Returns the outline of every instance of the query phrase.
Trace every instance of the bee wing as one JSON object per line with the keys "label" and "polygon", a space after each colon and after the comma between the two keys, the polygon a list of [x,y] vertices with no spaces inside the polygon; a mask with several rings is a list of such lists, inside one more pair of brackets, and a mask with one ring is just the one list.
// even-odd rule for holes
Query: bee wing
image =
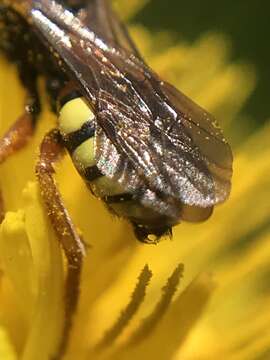
{"label": "bee wing", "polygon": [[212,178],[215,194],[216,203],[224,201],[229,195],[231,187],[232,166],[233,158],[231,149],[224,136],[215,118],[170,84],[164,82],[160,86],[161,91],[164,95],[168,102],[174,109],[178,115],[178,119],[170,130],[170,138],[177,138],[181,128],[192,141],[199,150],[200,156],[204,162]]}
{"label": "bee wing", "polygon": [[110,1],[104,0],[89,0],[86,9],[82,10],[79,16],[84,24],[90,28],[101,38],[115,46],[123,48],[136,55],[136,57],[142,59],[140,54],[130,36],[125,25],[121,21],[112,8]]}
{"label": "bee wing", "polygon": [[[123,178],[123,183],[128,189],[130,177],[130,168],[149,191],[146,202],[150,204],[153,194],[165,203],[171,202],[175,215],[177,211],[176,200],[188,206],[209,208],[227,198],[230,190],[231,165],[232,159],[230,149],[214,119],[197,105],[171,86],[163,82],[141,61],[133,54],[119,47],[112,47],[83,24],[81,19],[67,12],[58,4],[49,0],[40,0],[36,8],[32,9],[32,20],[38,30],[64,63],[67,70],[74,79],[93,108],[96,115],[98,124],[108,140],[108,145],[115,148],[120,157],[121,162],[113,162],[108,156],[108,167],[105,156],[101,152],[101,135],[98,136],[96,158],[98,166],[104,174],[118,181]],[[125,172],[124,176],[119,176],[119,171]],[[128,166],[123,165],[128,161]]]}
{"label": "bee wing", "polygon": [[[148,189],[144,189],[145,185],[144,181],[137,175],[128,158],[120,154],[106,135],[98,125],[96,135],[96,153],[99,160],[99,167],[107,166],[108,170],[103,168],[103,172],[108,174],[112,169],[111,164],[115,163],[117,157],[117,171],[118,181],[130,191],[135,193],[140,188],[139,200],[147,206],[151,206],[156,208],[162,209],[166,208],[167,214],[169,205],[164,202],[153,192]],[[92,30],[102,38],[112,44],[127,50],[135,55],[139,60],[143,61],[142,57],[135,45],[128,32],[126,27],[112,9],[111,4],[106,0],[90,0],[86,10],[84,10],[80,16],[83,20],[84,24],[89,26]],[[185,220],[194,221],[200,221],[204,220],[210,216],[212,212],[212,207],[206,209],[187,206],[181,206],[181,218]],[[175,208],[172,207],[171,212],[175,212]]]}
{"label": "bee wing", "polygon": [[[193,108],[189,109],[188,115],[181,112],[168,100],[167,85],[160,85],[160,88],[164,87],[163,91],[156,86],[162,84],[157,81],[154,85],[149,82],[145,81],[144,86],[140,85],[140,95],[145,97],[146,104],[145,109],[140,109],[140,105],[131,107],[108,97],[107,93],[101,93],[99,98],[101,111],[97,114],[98,122],[105,132],[107,136],[114,144],[120,153],[124,154],[132,163],[138,174],[155,193],[161,193],[179,199],[182,203],[194,206],[209,207],[225,200],[229,194],[231,171],[229,164],[230,152],[227,153],[228,146],[223,139],[218,139],[216,130],[210,133],[208,121],[210,121],[205,112],[192,103]],[[210,152],[210,147],[215,152],[222,151],[223,155],[215,155]],[[196,123],[192,120],[193,111],[196,116]],[[146,113],[149,108],[151,113]],[[136,86],[134,80],[132,86]],[[206,149],[200,147],[206,145]],[[202,117],[198,118],[200,112]],[[105,168],[100,170],[106,172]]]}
{"label": "bee wing", "polygon": [[136,195],[135,199],[147,207],[153,208],[158,212],[167,216],[169,216],[177,222],[179,221],[183,214],[185,218],[190,221],[200,221],[206,215],[203,215],[203,210],[198,212],[195,210],[187,212],[184,206],[182,206],[172,198],[169,202],[161,193],[157,193],[149,188],[145,182],[144,178],[138,175],[138,173],[129,158],[119,151],[106,134],[101,126],[97,122],[95,140],[96,144],[95,149],[97,161],[97,165],[100,170],[109,177],[112,178],[124,187],[126,191],[130,192]]}

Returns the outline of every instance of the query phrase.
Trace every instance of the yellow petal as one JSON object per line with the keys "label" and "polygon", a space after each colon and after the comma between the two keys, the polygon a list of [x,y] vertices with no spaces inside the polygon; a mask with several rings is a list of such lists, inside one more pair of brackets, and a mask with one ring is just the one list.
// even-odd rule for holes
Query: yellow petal
{"label": "yellow petal", "polygon": [[17,360],[18,358],[13,347],[5,328],[4,328],[0,326],[0,359],[7,360]]}
{"label": "yellow petal", "polygon": [[15,213],[8,213],[4,221],[1,226],[0,239],[1,257],[4,273],[8,278],[12,284],[16,299],[17,304],[24,316],[26,322],[27,332],[19,335],[24,338],[24,347],[21,358],[27,360],[38,359],[41,348],[44,355],[53,354],[60,338],[63,319],[63,282],[64,284],[62,257],[60,247],[41,205],[38,187],[35,183],[30,183],[25,190],[23,196],[25,208]]}

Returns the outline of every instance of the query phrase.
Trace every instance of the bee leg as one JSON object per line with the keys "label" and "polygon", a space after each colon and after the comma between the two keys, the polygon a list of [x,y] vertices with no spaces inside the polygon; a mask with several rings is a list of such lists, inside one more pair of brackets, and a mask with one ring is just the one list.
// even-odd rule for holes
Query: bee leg
{"label": "bee leg", "polygon": [[47,209],[48,215],[64,251],[68,264],[65,291],[65,321],[62,338],[58,354],[64,354],[67,345],[72,324],[72,319],[78,303],[79,295],[80,276],[82,267],[82,263],[85,251],[82,241],[77,233],[67,210],[64,205],[56,184],[54,177],[55,170],[53,166],[56,161],[60,159],[63,152],[62,140],[58,130],[51,130],[45,137],[41,145],[40,152],[40,156],[36,168],[36,174],[40,185],[41,195]]}
{"label": "bee leg", "polygon": [[0,163],[2,163],[11,155],[15,153],[26,145],[31,137],[33,133],[32,116],[26,111],[22,116],[20,116],[16,122],[12,125],[0,140]]}
{"label": "bee leg", "polygon": [[[19,73],[20,79],[23,85],[26,90],[26,94],[25,107],[24,112],[0,139],[0,164],[4,162],[7,158],[15,153],[26,145],[33,134],[36,122],[41,110],[39,95],[37,90],[36,81],[36,74],[25,67],[24,71],[22,66],[19,66]],[[2,194],[0,189],[0,224],[2,223],[5,214],[4,203]]]}
{"label": "bee leg", "polygon": [[4,162],[8,157],[16,152],[22,148],[26,145],[33,134],[36,122],[41,110],[40,101],[37,89],[36,82],[36,77],[33,71],[30,75],[30,68],[28,72],[27,68],[22,71],[19,66],[19,74],[21,81],[23,85],[26,90],[26,98],[24,112],[17,120],[7,131],[0,140],[0,163]]}

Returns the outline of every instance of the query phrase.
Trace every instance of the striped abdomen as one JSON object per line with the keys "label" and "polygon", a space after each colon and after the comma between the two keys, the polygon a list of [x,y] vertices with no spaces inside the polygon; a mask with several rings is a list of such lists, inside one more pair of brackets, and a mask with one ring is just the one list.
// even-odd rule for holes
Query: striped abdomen
{"label": "striped abdomen", "polygon": [[145,207],[137,200],[135,195],[125,191],[123,187],[116,182],[103,175],[96,166],[94,149],[95,141],[95,117],[91,110],[82,97],[78,93],[74,92],[62,98],[60,106],[59,117],[59,129],[64,141],[65,145],[69,152],[76,167],[80,174],[84,179],[94,195],[103,200],[112,212],[121,217],[126,217],[133,223],[137,237],[141,240],[147,241],[148,234],[153,234],[159,237],[169,230],[168,221],[167,217],[163,216],[151,209]]}

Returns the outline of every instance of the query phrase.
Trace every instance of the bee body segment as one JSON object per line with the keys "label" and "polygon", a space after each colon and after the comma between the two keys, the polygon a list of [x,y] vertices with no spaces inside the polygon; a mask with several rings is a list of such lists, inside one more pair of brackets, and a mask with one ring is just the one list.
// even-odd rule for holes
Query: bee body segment
{"label": "bee body segment", "polygon": [[[140,226],[141,228],[148,227],[148,233],[160,233],[160,223],[165,223],[164,232],[168,232],[171,223],[167,217],[159,213],[152,208],[148,208],[141,204],[136,195],[128,191],[119,183],[115,180],[103,175],[99,170],[95,158],[95,116],[83,98],[78,94],[72,92],[63,99],[60,99],[61,107],[59,111],[58,122],[59,129],[65,145],[69,153],[76,168],[94,195],[105,203],[110,212],[117,216],[129,219],[136,227]],[[145,229],[143,233],[147,233]]]}

